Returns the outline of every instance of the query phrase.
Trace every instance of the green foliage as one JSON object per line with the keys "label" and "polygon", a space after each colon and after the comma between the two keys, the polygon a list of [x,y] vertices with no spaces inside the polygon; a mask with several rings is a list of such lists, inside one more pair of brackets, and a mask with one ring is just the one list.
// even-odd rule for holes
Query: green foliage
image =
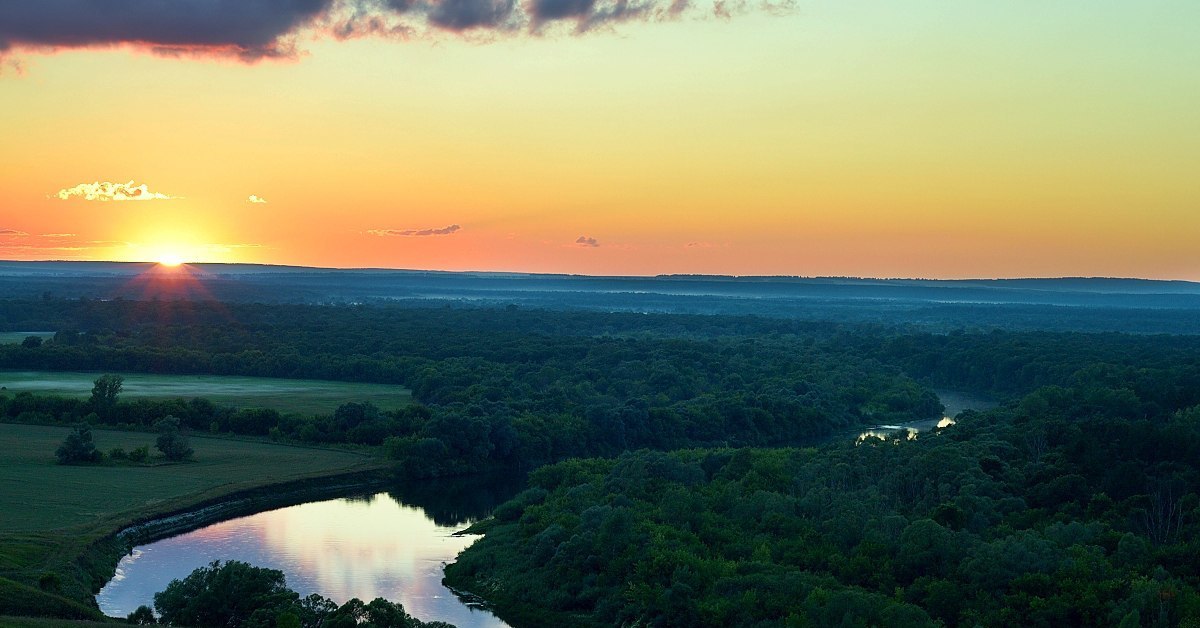
{"label": "green foliage", "polygon": [[128,452],[127,457],[131,462],[140,463],[145,462],[149,456],[149,446],[143,445],[133,449]]}
{"label": "green foliage", "polygon": [[183,579],[172,581],[164,591],[154,594],[155,604],[162,623],[193,626],[221,626],[251,628],[293,626],[332,628],[453,628],[441,622],[426,623],[409,616],[402,605],[378,598],[366,604],[354,597],[340,607],[331,601],[315,594],[302,599],[296,592],[287,588],[284,574],[277,570],[255,567],[240,561],[215,562],[198,569]]}
{"label": "green foliage", "polygon": [[97,413],[103,416],[110,415],[117,402],[118,396],[123,386],[123,377],[115,374],[104,374],[95,380],[92,390],[90,400],[91,405]]}
{"label": "green foliage", "polygon": [[134,611],[127,616],[127,623],[135,625],[156,625],[158,621],[151,608],[142,604]]}
{"label": "green foliage", "polygon": [[298,594],[286,588],[285,576],[281,571],[256,567],[240,561],[229,561],[223,564],[217,560],[206,567],[198,568],[182,580],[173,580],[166,589],[154,595],[155,607],[163,623],[190,626],[240,626],[250,622],[251,618],[274,618],[298,602]]}
{"label": "green foliage", "polygon": [[194,452],[186,435],[183,431],[180,419],[169,415],[155,423],[154,427],[159,434],[156,440],[156,447],[169,461],[182,461],[191,458]]}
{"label": "green foliage", "polygon": [[[1200,428],[1180,420],[1176,403],[1192,407],[1193,391],[1160,386],[1129,395],[1128,381],[1110,373],[1100,390],[1093,374],[1072,386],[1037,389],[1010,407],[963,414],[955,427],[911,441],[832,442],[816,450],[772,449],[642,451],[611,459],[570,460],[530,473],[530,489],[496,509],[483,537],[447,568],[447,583],[494,601],[503,615],[534,618],[534,623],[572,623],[583,617],[599,625],[621,624],[714,626],[779,624],[842,625],[1049,625],[1181,625],[1200,620],[1200,562],[1195,560],[1200,524]],[[1187,369],[1159,376],[1159,382],[1176,381]]]}
{"label": "green foliage", "polygon": [[99,462],[102,458],[102,454],[95,446],[90,425],[86,423],[79,423],[56,450],[55,454],[59,464],[85,464]]}
{"label": "green foliage", "polygon": [[46,572],[41,575],[38,580],[38,586],[41,590],[53,593],[60,593],[62,588],[62,580],[60,575],[54,572]]}

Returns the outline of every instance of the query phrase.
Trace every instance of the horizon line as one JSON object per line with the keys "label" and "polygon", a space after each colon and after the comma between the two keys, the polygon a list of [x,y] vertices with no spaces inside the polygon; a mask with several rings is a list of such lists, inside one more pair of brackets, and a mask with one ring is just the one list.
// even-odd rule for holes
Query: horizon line
{"label": "horizon line", "polygon": [[[177,266],[254,266],[275,268],[329,271],[382,271],[420,273],[477,274],[497,274],[541,276],[558,276],[602,279],[607,278],[649,279],[694,277],[699,278],[754,279],[832,279],[878,281],[934,281],[951,282],[996,281],[1103,280],[1200,284],[1200,280],[1172,278],[1159,278],[1128,276],[1085,275],[966,277],[955,278],[943,277],[892,277],[845,275],[731,274],[689,273],[662,273],[642,275],[613,275],[559,272],[547,272],[508,270],[458,270],[363,266],[311,266],[299,264],[252,262],[190,262],[184,261]],[[159,261],[83,260],[50,259],[40,260],[20,260],[0,259],[0,264],[25,264],[48,263],[79,264],[91,263],[166,266]]]}

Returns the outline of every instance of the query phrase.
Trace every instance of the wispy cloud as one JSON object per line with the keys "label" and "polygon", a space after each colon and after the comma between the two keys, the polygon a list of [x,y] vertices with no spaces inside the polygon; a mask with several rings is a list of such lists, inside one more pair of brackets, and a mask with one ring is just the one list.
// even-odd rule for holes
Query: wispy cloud
{"label": "wispy cloud", "polygon": [[44,234],[39,234],[39,237],[50,238],[67,238],[76,237],[77,234],[71,233],[48,233]]}
{"label": "wispy cloud", "polygon": [[248,197],[248,202],[254,204],[265,204],[268,202],[263,198],[253,194]]}
{"label": "wispy cloud", "polygon": [[73,198],[80,198],[84,200],[105,202],[112,201],[132,201],[165,200],[173,199],[178,197],[150,191],[146,184],[135,185],[133,181],[125,183],[116,183],[105,182],[82,183],[72,187],[59,190],[56,195],[59,199],[66,200]]}
{"label": "wispy cloud", "polygon": [[585,247],[595,248],[600,246],[599,242],[596,238],[588,236],[584,236],[580,235],[575,241],[575,245],[576,244],[580,246]]}
{"label": "wispy cloud", "polygon": [[24,236],[28,235],[27,233],[22,231],[10,229],[6,229],[0,228],[0,236]]}
{"label": "wispy cloud", "polygon": [[453,234],[461,229],[461,225],[453,224],[443,228],[407,229],[378,229],[368,230],[366,233],[377,236],[392,236],[415,237],[447,235]]}

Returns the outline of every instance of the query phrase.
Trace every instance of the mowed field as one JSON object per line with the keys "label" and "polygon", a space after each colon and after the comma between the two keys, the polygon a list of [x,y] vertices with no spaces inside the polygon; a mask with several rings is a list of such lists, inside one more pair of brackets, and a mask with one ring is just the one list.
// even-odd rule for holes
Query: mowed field
{"label": "mowed field", "polygon": [[[284,412],[298,412],[307,414],[330,413],[344,402],[371,402],[383,409],[395,409],[411,403],[411,393],[407,388],[394,385],[335,381],[206,375],[121,374],[124,382],[121,398],[127,400],[138,397],[187,399],[202,397],[221,405],[229,405],[241,408],[271,408]],[[36,393],[80,397],[89,397],[94,381],[101,372],[0,371],[0,385],[10,393],[26,391]]]}
{"label": "mowed field", "polygon": [[[70,428],[11,424],[0,424],[0,542],[5,535],[92,527],[107,522],[117,522],[133,514],[153,511],[171,504],[254,487],[310,477],[379,468],[380,459],[351,452],[192,436],[191,443],[195,451],[194,462],[148,466],[64,466],[55,464],[54,451],[69,432]],[[93,430],[96,446],[105,452],[117,446],[129,450],[147,444],[155,455],[153,434]]]}
{"label": "mowed field", "polygon": [[45,339],[53,338],[55,332],[45,332],[31,331],[29,332],[0,332],[0,344],[18,344],[22,342],[29,336],[36,336]]}

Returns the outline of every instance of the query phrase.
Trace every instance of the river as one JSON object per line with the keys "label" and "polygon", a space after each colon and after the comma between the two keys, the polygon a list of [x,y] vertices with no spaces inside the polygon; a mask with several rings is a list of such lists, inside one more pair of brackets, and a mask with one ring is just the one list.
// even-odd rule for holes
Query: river
{"label": "river", "polygon": [[[284,571],[289,587],[302,594],[318,593],[340,604],[355,596],[365,602],[378,597],[402,603],[408,612],[423,621],[442,620],[463,628],[493,628],[507,625],[485,609],[460,598],[441,584],[443,568],[476,539],[470,536],[457,536],[453,533],[490,514],[492,508],[516,494],[524,485],[524,478],[471,478],[410,483],[385,492],[310,502],[220,522],[184,534],[138,546],[119,562],[114,578],[97,594],[97,604],[106,615],[123,617],[142,605],[153,606],[153,595],[175,580],[215,560],[239,560]],[[965,393],[939,390],[938,395],[945,407],[944,417],[893,425],[882,425],[848,434],[859,442],[869,439],[916,438],[920,432],[953,424],[953,418],[966,409],[983,410],[997,405],[990,400]]]}
{"label": "river", "polygon": [[239,560],[284,571],[288,587],[303,595],[318,593],[341,604],[354,596],[365,601],[380,597],[403,604],[408,613],[424,621],[441,620],[463,628],[491,628],[507,626],[490,612],[460,598],[441,584],[443,567],[478,537],[453,534],[473,522],[489,515],[492,508],[522,488],[524,480],[470,479],[453,481],[429,481],[394,490],[300,504],[216,523],[184,534],[138,546],[119,563],[114,576],[97,595],[98,606],[106,615],[123,617],[142,605],[153,606],[153,594],[214,560]]}
{"label": "river", "polygon": [[872,439],[886,440],[899,438],[909,440],[916,440],[921,432],[948,427],[955,423],[955,417],[965,410],[985,410],[993,408],[998,405],[995,401],[975,394],[960,391],[934,390],[944,407],[941,417],[925,419],[892,425],[878,425],[861,430],[855,430],[851,435],[859,443]]}

